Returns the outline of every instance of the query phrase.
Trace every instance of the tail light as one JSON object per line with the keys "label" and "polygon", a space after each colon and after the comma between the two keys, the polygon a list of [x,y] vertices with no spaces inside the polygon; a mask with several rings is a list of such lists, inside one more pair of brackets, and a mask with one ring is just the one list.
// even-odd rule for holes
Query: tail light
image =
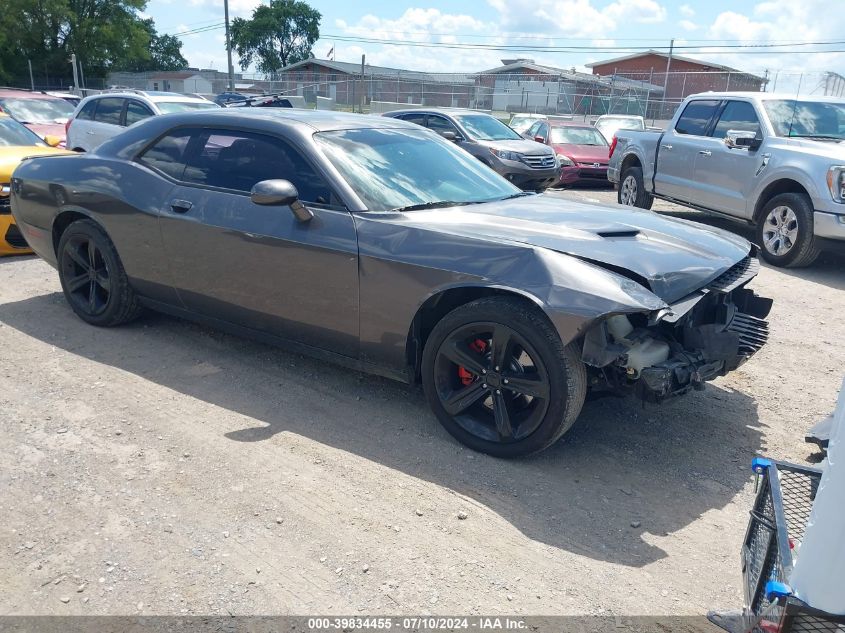
{"label": "tail light", "polygon": [[618,140],[616,136],[614,134],[611,144],[610,144],[608,157],[611,159],[616,148]]}
{"label": "tail light", "polygon": [[69,127],[73,119],[71,118],[73,117],[69,117],[66,122],[64,127],[66,136],[67,136],[69,129]]}

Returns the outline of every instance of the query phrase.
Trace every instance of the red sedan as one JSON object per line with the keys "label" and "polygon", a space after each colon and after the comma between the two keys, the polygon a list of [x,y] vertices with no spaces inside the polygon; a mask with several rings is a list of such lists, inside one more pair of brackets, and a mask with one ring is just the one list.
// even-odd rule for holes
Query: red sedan
{"label": "red sedan", "polygon": [[595,127],[582,123],[551,121],[537,121],[526,134],[527,137],[550,146],[554,149],[561,166],[559,185],[565,185],[590,183],[599,184],[608,184],[607,175],[609,145],[603,136]]}

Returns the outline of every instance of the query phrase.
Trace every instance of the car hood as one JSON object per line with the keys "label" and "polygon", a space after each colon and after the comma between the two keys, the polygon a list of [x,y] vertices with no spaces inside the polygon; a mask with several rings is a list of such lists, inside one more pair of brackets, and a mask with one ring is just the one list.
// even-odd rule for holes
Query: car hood
{"label": "car hood", "polygon": [[552,153],[550,148],[545,145],[531,140],[517,139],[511,140],[503,140],[497,141],[477,140],[476,142],[480,145],[501,150],[516,152],[527,155],[542,155]]}
{"label": "car hood", "polygon": [[617,272],[628,271],[646,281],[650,290],[666,302],[671,303],[706,285],[749,254],[751,247],[747,240],[723,230],[634,208],[573,202],[549,193],[493,202],[426,211],[412,211],[399,214],[395,220],[403,224],[478,239],[527,244],[552,250],[582,259]]}
{"label": "car hood", "polygon": [[556,153],[565,155],[576,162],[590,162],[588,163],[598,162],[606,165],[609,160],[608,154],[610,149],[605,145],[590,145],[568,144],[554,144],[553,146]]}
{"label": "car hood", "polygon": [[39,137],[43,138],[48,135],[58,137],[64,144],[66,137],[66,132],[64,122],[62,123],[37,123],[25,124],[29,129],[36,133]]}
{"label": "car hood", "polygon": [[10,146],[6,147],[0,147],[0,182],[8,183],[14,170],[25,157],[61,154],[68,154],[73,153],[68,151],[56,148],[41,146]]}

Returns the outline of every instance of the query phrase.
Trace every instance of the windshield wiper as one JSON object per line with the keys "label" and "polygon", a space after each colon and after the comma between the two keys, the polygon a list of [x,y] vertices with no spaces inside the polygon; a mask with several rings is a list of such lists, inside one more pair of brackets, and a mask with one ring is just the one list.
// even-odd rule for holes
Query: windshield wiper
{"label": "windshield wiper", "polygon": [[503,198],[497,199],[500,201],[504,200],[508,200],[521,197],[537,195],[535,192],[526,191],[522,191],[517,193],[509,195]]}
{"label": "windshield wiper", "polygon": [[410,211],[448,207],[472,204],[471,202],[447,201],[430,201],[428,202],[415,204],[391,209],[391,211],[396,212]]}

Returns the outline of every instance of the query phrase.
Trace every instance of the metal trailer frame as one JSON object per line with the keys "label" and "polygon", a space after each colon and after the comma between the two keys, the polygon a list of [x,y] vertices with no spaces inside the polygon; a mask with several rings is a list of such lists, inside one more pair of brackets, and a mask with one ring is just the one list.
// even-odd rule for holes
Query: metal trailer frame
{"label": "metal trailer frame", "polygon": [[788,584],[794,564],[793,548],[802,541],[822,475],[822,469],[756,457],[752,463],[752,469],[757,476],[757,493],[742,548],[741,559],[745,606],[742,611],[708,613],[710,621],[731,633],[845,632],[845,617],[818,610],[796,598]]}

